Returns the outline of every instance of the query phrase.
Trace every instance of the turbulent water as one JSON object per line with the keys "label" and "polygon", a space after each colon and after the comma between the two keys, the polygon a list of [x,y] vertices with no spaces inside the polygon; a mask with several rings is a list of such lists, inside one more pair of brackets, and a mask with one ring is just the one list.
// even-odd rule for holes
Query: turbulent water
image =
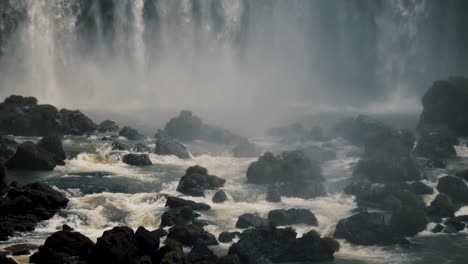
{"label": "turbulent water", "polygon": [[[313,228],[323,235],[331,234],[337,221],[352,214],[357,207],[352,196],[344,195],[342,190],[350,178],[353,165],[358,159],[359,150],[339,139],[320,143],[312,141],[300,145],[322,145],[337,152],[337,159],[326,162],[322,167],[328,191],[328,196],[307,200],[296,198],[283,198],[281,203],[270,203],[265,201],[266,186],[247,184],[245,173],[249,163],[256,159],[244,158],[235,158],[230,155],[228,149],[213,148],[208,144],[200,141],[190,144],[189,149],[203,148],[206,153],[189,160],[181,160],[173,156],[161,156],[150,154],[153,165],[148,167],[132,167],[121,162],[120,157],[126,152],[110,151],[109,143],[101,142],[96,136],[86,137],[67,137],[64,142],[64,147],[70,158],[63,167],[58,167],[52,172],[29,173],[21,172],[11,173],[9,179],[24,183],[40,180],[64,192],[70,200],[69,206],[51,219],[41,222],[34,232],[18,234],[8,242],[2,242],[5,246],[24,242],[42,244],[47,236],[66,224],[94,240],[101,236],[103,231],[118,225],[126,225],[135,229],[142,225],[151,230],[158,228],[161,216],[165,209],[165,195],[181,196],[176,190],[177,184],[187,167],[197,164],[207,167],[210,172],[227,180],[224,189],[229,197],[229,202],[218,204],[210,202],[214,192],[208,192],[206,197],[186,197],[190,199],[209,204],[213,209],[201,213],[201,219],[208,220],[207,230],[217,236],[220,232],[236,230],[235,225],[239,214],[257,212],[266,217],[270,210],[281,208],[309,208],[317,217],[320,226]],[[367,247],[351,245],[340,239],[341,249],[335,255],[335,263],[461,263],[468,257],[464,249],[468,244],[468,235],[463,232],[456,234],[431,234],[429,225],[427,230],[414,237],[410,246]],[[272,137],[264,137],[251,139],[260,146],[275,151],[297,148],[297,144],[286,144]],[[468,148],[459,146],[457,150],[463,162],[468,162]],[[211,249],[220,254],[226,253],[230,244],[222,244]],[[302,225],[294,225],[300,235],[313,227]],[[429,179],[436,179],[444,173],[436,170],[431,172]],[[460,209],[459,214],[468,213],[468,207]],[[434,198],[435,194],[424,198],[428,203]],[[16,137],[18,141],[39,139]],[[154,142],[144,140],[143,143],[154,147]],[[28,258],[17,258],[26,262]],[[436,185],[429,180],[428,185]]]}

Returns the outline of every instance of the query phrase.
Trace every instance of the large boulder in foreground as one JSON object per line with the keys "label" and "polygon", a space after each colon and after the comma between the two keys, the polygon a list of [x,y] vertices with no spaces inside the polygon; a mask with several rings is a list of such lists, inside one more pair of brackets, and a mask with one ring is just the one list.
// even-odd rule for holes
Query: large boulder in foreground
{"label": "large boulder in foreground", "polygon": [[23,143],[18,146],[16,152],[5,164],[6,167],[11,170],[53,170],[56,165],[55,157],[54,155],[31,142],[28,141]]}
{"label": "large boulder in foreground", "polygon": [[127,154],[122,157],[122,161],[126,164],[134,166],[147,166],[152,165],[152,163],[150,159],[148,154],[139,154],[129,153],[131,154]]}
{"label": "large boulder in foreground", "polygon": [[246,264],[269,263],[298,263],[321,262],[328,262],[334,259],[333,255],[339,248],[339,243],[333,239],[327,238],[321,238],[319,234],[314,231],[311,231],[305,234],[300,238],[296,238],[296,232],[290,228],[280,229],[269,225],[258,227],[244,231],[241,235],[240,240],[229,248],[229,255],[237,255],[241,263]]}
{"label": "large boulder in foreground", "polygon": [[65,231],[58,231],[47,238],[43,246],[39,248],[39,251],[30,257],[30,262],[40,264],[56,264],[67,263],[72,262],[73,257],[78,257],[84,255],[88,255],[94,245],[94,244],[90,239],[83,235],[77,232]]}
{"label": "large boulder in foreground", "polygon": [[57,165],[65,165],[66,154],[63,148],[61,136],[54,134],[50,134],[52,135],[45,136],[38,142],[37,146],[45,150],[54,155],[54,159]]}
{"label": "large boulder in foreground", "polygon": [[441,193],[443,193],[450,197],[453,201],[461,205],[468,205],[468,187],[464,180],[458,177],[452,176],[445,176],[440,178],[437,186],[437,190]]}
{"label": "large boulder in foreground", "polygon": [[161,136],[157,138],[155,150],[155,154],[162,155],[173,155],[181,159],[190,159],[191,157],[190,153],[188,151],[185,146],[176,140],[165,136]]}
{"label": "large boulder in foreground", "polygon": [[128,126],[126,126],[122,128],[123,129],[119,132],[119,136],[125,137],[129,140],[142,140],[146,139],[146,137],[142,135],[136,130]]}
{"label": "large boulder in foreground", "polygon": [[457,136],[468,136],[468,103],[468,79],[463,77],[451,77],[446,80],[440,80],[435,82],[424,95],[422,99],[423,111],[420,118],[418,127],[423,127],[427,125],[444,125],[451,129],[455,134]]}
{"label": "large boulder in foreground", "polygon": [[111,120],[105,120],[101,122],[98,127],[98,131],[102,133],[114,132],[118,132],[120,129],[119,125],[115,122]]}
{"label": "large boulder in foreground", "polygon": [[408,242],[403,235],[393,232],[384,214],[375,212],[372,213],[364,211],[339,221],[336,227],[335,237],[338,238],[344,239],[350,243],[360,245],[370,246],[371,245],[388,245],[402,243],[408,243]]}
{"label": "large boulder in foreground", "polygon": [[204,191],[217,189],[224,186],[226,180],[213,175],[209,175],[207,169],[203,167],[197,165],[188,168],[185,175],[181,179],[177,187],[177,191],[187,195],[196,196],[204,196]]}
{"label": "large boulder in foreground", "polygon": [[63,134],[81,135],[94,132],[98,127],[91,119],[78,110],[71,111],[73,110],[61,109],[58,115],[62,129]]}

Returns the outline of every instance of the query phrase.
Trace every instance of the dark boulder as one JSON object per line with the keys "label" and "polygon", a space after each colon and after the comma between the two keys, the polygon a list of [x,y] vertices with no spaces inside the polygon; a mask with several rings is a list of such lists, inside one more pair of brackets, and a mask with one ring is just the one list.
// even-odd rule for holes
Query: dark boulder
{"label": "dark boulder", "polygon": [[83,235],[77,232],[63,231],[58,231],[47,238],[43,246],[39,248],[39,251],[30,257],[30,262],[40,264],[53,264],[70,263],[74,257],[83,256],[87,256],[91,250],[94,244],[90,239]]}
{"label": "dark boulder", "polygon": [[186,225],[177,225],[169,229],[169,233],[167,237],[173,239],[186,246],[193,246],[198,243],[206,245],[218,245],[216,238],[211,234],[204,230],[202,226],[195,224],[190,224]]}
{"label": "dark boulder", "polygon": [[168,135],[169,137],[184,141],[191,141],[200,138],[201,128],[203,123],[201,119],[195,115],[190,111],[183,110],[177,117],[173,118],[166,124],[164,129],[164,133]]}
{"label": "dark boulder", "polygon": [[52,135],[45,136],[38,142],[37,146],[45,150],[54,155],[54,159],[57,165],[65,165],[66,154],[63,148],[61,136],[52,134]]}
{"label": "dark boulder", "polygon": [[446,80],[440,80],[435,82],[424,95],[422,99],[423,109],[418,126],[421,127],[428,125],[445,125],[455,132],[455,136],[468,136],[468,106],[466,103],[468,100],[468,79],[463,77],[451,77]]}
{"label": "dark boulder", "polygon": [[233,241],[236,237],[240,237],[241,233],[239,232],[221,232],[218,237],[218,241],[224,243],[228,243]]}
{"label": "dark boulder", "polygon": [[267,220],[263,218],[262,218],[256,214],[245,213],[240,216],[239,217],[237,222],[236,223],[236,228],[246,228],[260,226],[266,224],[267,224]]}
{"label": "dark boulder", "polygon": [[209,142],[217,144],[235,144],[240,141],[241,138],[238,136],[225,129],[206,124],[203,124],[201,127],[199,139]]}
{"label": "dark boulder", "polygon": [[185,146],[176,140],[168,137],[159,137],[156,142],[156,144],[155,153],[159,155],[173,155],[181,159],[190,159],[191,157],[190,153],[187,150]]}
{"label": "dark boulder", "polygon": [[94,132],[98,127],[91,119],[78,110],[73,111],[71,110],[63,109],[59,112],[58,116],[62,129],[63,134],[81,135]]}
{"label": "dark boulder", "polygon": [[126,164],[134,166],[147,166],[152,165],[152,163],[150,159],[148,154],[139,154],[129,153],[131,154],[127,154],[122,157],[122,161]]}
{"label": "dark boulder", "polygon": [[459,206],[453,202],[451,198],[445,194],[441,193],[436,196],[436,197],[426,209],[426,212],[431,221],[435,222],[440,223],[442,218],[451,217],[453,217],[455,213],[459,208]]}
{"label": "dark boulder", "polygon": [[166,227],[170,226],[187,224],[193,221],[196,218],[200,215],[193,212],[192,208],[185,206],[186,207],[171,208],[162,214],[161,219],[160,227]]}
{"label": "dark boulder", "polygon": [[12,259],[2,255],[0,255],[0,264],[17,264],[17,262]]}
{"label": "dark boulder", "polygon": [[128,146],[125,144],[121,142],[117,141],[113,141],[111,145],[111,149],[113,150],[122,151],[126,151],[130,150],[129,146]]}
{"label": "dark boulder", "polygon": [[446,225],[443,231],[445,233],[455,233],[461,231],[465,229],[466,224],[458,218],[454,217],[448,219],[443,223]]}
{"label": "dark boulder", "polygon": [[150,152],[150,148],[146,145],[139,143],[135,144],[132,148],[132,151],[140,153]]}
{"label": "dark boulder", "polygon": [[356,214],[344,219],[341,219],[336,226],[335,237],[338,238],[344,239],[350,243],[360,245],[388,245],[402,243],[408,243],[408,242],[403,235],[393,232],[389,224],[384,215],[385,214],[374,212],[370,213],[365,211]]}
{"label": "dark boulder", "polygon": [[181,179],[177,187],[177,191],[187,195],[196,196],[204,196],[204,191],[217,189],[224,186],[226,180],[213,175],[209,175],[207,169],[197,165],[188,168],[185,175]]}
{"label": "dark boulder", "polygon": [[123,129],[119,132],[119,136],[125,137],[129,140],[142,140],[146,139],[146,137],[142,135],[136,130],[128,126],[126,126],[122,128]]}
{"label": "dark boulder", "polygon": [[461,205],[467,205],[468,203],[468,187],[464,180],[458,177],[452,176],[443,176],[445,177],[440,178],[438,183],[437,188],[440,193],[444,193],[448,195],[453,201]]}
{"label": "dark boulder", "polygon": [[5,137],[1,137],[0,135],[0,165],[2,165],[3,164],[15,154],[18,143]]}
{"label": "dark boulder", "polygon": [[270,187],[269,185],[266,195],[266,201],[273,203],[277,203],[281,202],[281,195],[279,190],[277,186],[273,185],[271,185]]}
{"label": "dark boulder", "polygon": [[192,250],[188,253],[187,257],[190,262],[194,264],[217,264],[218,262],[218,258],[205,244],[201,243],[196,243]]}
{"label": "dark boulder", "polygon": [[0,196],[4,196],[3,195],[7,190],[8,189],[7,182],[7,177],[6,168],[0,162]]}
{"label": "dark boulder", "polygon": [[422,231],[426,229],[427,221],[425,212],[423,208],[416,208],[409,206],[405,206],[400,209],[393,212],[390,222],[390,225],[393,232],[405,236],[413,236]]}
{"label": "dark boulder", "polygon": [[117,123],[111,120],[104,120],[104,121],[100,123],[98,127],[98,131],[102,133],[113,132],[118,132],[120,129]]}
{"label": "dark boulder", "polygon": [[160,241],[160,237],[156,234],[149,231],[145,228],[141,226],[140,226],[135,233],[135,236],[136,240],[140,253],[140,255],[144,255],[146,254],[150,255],[157,251],[159,249]]}
{"label": "dark boulder", "polygon": [[101,237],[97,239],[97,241],[95,245],[87,256],[81,256],[80,259],[90,264],[106,263],[121,264],[134,263],[138,256],[139,250],[135,234],[131,228],[127,227],[115,227],[111,230],[105,231]]}
{"label": "dark boulder", "polygon": [[455,175],[453,175],[461,178],[467,182],[468,182],[468,170],[464,169],[466,170],[459,170],[455,171]]}
{"label": "dark boulder", "polygon": [[282,182],[299,181],[309,179],[322,179],[321,170],[319,165],[308,159],[302,151],[293,151],[289,152],[283,152],[281,155],[277,156],[269,152],[264,153],[258,160],[250,164],[247,171],[247,178],[249,183],[264,184]]}
{"label": "dark boulder", "polygon": [[5,248],[3,249],[8,252],[12,255],[15,256],[25,255],[29,255],[32,253],[30,252],[36,250],[40,247],[39,246],[32,244],[15,244],[17,245],[12,245]]}
{"label": "dark boulder", "polygon": [[[415,156],[427,158],[431,160],[433,166],[437,167],[441,166],[434,166],[441,162],[442,162],[446,159],[452,158],[456,156],[456,152],[454,146],[458,144],[458,140],[455,134],[447,127],[440,125],[437,126],[433,125],[431,126],[422,127],[419,129],[420,137],[413,152]],[[440,162],[433,162],[438,161]]]}
{"label": "dark boulder", "polygon": [[220,258],[217,264],[241,264],[241,263],[238,256],[234,254],[229,255],[225,256],[224,256]]}
{"label": "dark boulder", "polygon": [[395,182],[399,182],[420,180],[421,176],[421,173],[415,160],[409,157],[391,158],[390,157],[386,159],[370,158],[361,159],[357,164],[353,171],[353,177],[358,178],[363,178],[371,181],[380,183]]}
{"label": "dark boulder", "polygon": [[412,192],[419,195],[426,195],[433,194],[434,191],[432,187],[428,186],[420,181],[417,181],[407,184],[407,188]]}
{"label": "dark boulder", "polygon": [[212,202],[215,203],[222,203],[228,200],[228,197],[225,191],[221,190],[220,190],[215,193],[215,194],[212,198]]}
{"label": "dark boulder", "polygon": [[54,155],[43,149],[31,142],[27,141],[19,145],[15,154],[7,161],[5,165],[8,169],[13,170],[52,170],[55,168],[56,164]]}
{"label": "dark boulder", "polygon": [[314,231],[305,234],[300,238],[296,238],[296,232],[290,228],[280,229],[270,225],[266,225],[247,230],[242,233],[240,240],[229,248],[229,255],[237,255],[241,263],[246,264],[269,263],[293,263],[326,262],[333,261],[333,255],[339,248],[338,242],[329,238],[322,238]]}
{"label": "dark boulder", "polygon": [[192,201],[176,197],[168,197],[166,202],[165,207],[174,208],[178,208],[187,206],[193,209],[193,210],[204,211],[209,210],[211,207],[208,205],[203,203],[199,203]]}
{"label": "dark boulder", "polygon": [[157,229],[153,231],[151,231],[151,233],[160,238],[163,237],[167,236],[168,232],[164,229],[162,228],[158,228],[160,229]]}
{"label": "dark boulder", "polygon": [[232,150],[234,157],[244,158],[247,157],[257,157],[260,153],[256,145],[252,143],[247,139],[243,138]]}
{"label": "dark boulder", "polygon": [[268,215],[268,220],[272,223],[279,226],[299,224],[303,224],[315,226],[318,226],[318,221],[314,214],[310,210],[304,209],[297,209],[291,208],[293,209],[279,209],[270,211]]}
{"label": "dark boulder", "polygon": [[439,233],[443,231],[444,227],[443,225],[439,224],[435,225],[431,230],[432,233]]}

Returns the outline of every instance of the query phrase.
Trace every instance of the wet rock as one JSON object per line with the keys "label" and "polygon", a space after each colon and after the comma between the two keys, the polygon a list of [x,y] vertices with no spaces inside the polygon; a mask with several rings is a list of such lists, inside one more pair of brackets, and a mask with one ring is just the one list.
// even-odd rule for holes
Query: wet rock
{"label": "wet rock", "polygon": [[440,193],[444,193],[448,195],[453,201],[461,205],[465,205],[468,204],[468,187],[464,181],[461,178],[453,176],[445,176],[441,178],[440,178],[438,183],[437,188]]}
{"label": "wet rock", "polygon": [[204,230],[200,225],[192,224],[186,225],[177,225],[169,229],[169,233],[167,237],[173,239],[186,246],[194,246],[197,242],[205,245],[218,245],[216,238],[211,234]]}
{"label": "wet rock", "polygon": [[206,124],[203,124],[201,128],[200,133],[199,139],[209,142],[217,144],[235,144],[240,141],[241,138],[238,136],[233,134],[229,131],[225,129]]}
{"label": "wet rock", "polygon": [[373,158],[360,159],[353,171],[353,177],[358,178],[363,178],[373,182],[382,183],[393,182],[416,181],[421,179],[421,173],[415,160],[409,157],[389,157],[385,159]]}
{"label": "wet rock", "polygon": [[146,145],[139,143],[135,144],[132,148],[132,151],[142,153],[149,152],[150,150],[150,148]]}
{"label": "wet rock", "polygon": [[419,207],[417,208],[409,206],[404,205],[402,208],[393,212],[390,222],[391,227],[393,232],[405,236],[413,236],[422,231],[426,229],[427,221],[425,213],[424,208]]}
{"label": "wet rock", "polygon": [[30,257],[30,262],[39,264],[70,263],[74,257],[82,256],[86,256],[91,250],[94,244],[90,239],[83,235],[77,232],[63,231],[58,231],[47,238],[43,246],[39,248],[39,251]]}
{"label": "wet rock", "polygon": [[8,190],[7,181],[7,177],[6,168],[0,162],[0,196],[4,196],[2,195]]}
{"label": "wet rock", "polygon": [[52,170],[55,168],[56,164],[54,156],[50,153],[31,142],[27,141],[19,145],[15,154],[7,161],[5,165],[8,169],[13,170]]}
{"label": "wet rock", "polygon": [[1,137],[0,135],[0,165],[2,165],[3,164],[15,154],[18,143],[5,137]]}
{"label": "wet rock", "polygon": [[436,197],[426,209],[427,214],[431,220],[431,221],[440,223],[442,218],[451,217],[453,217],[455,213],[459,208],[459,206],[453,202],[451,198],[445,194],[441,193],[436,196]]}
{"label": "wet rock", "polygon": [[123,129],[119,132],[119,136],[121,136],[125,137],[129,140],[142,140],[146,139],[146,137],[142,135],[136,130],[128,126],[126,126],[122,128]]}
{"label": "wet rock", "polygon": [[188,254],[187,257],[190,262],[196,264],[217,264],[218,262],[218,258],[206,245],[201,243],[197,243]]}
{"label": "wet rock", "polygon": [[292,228],[279,229],[273,226],[262,226],[253,229],[249,229],[243,232],[239,241],[231,246],[229,250],[229,255],[237,255],[241,263],[247,264],[266,263],[295,263],[328,261],[332,261],[334,252],[338,250],[339,246],[338,242],[332,239],[326,238],[322,238],[314,231],[305,234],[300,238],[296,238],[296,233]]}
{"label": "wet rock", "polygon": [[194,115],[191,111],[184,110],[176,117],[171,119],[165,126],[164,131],[169,137],[184,141],[191,141],[199,138],[201,133],[201,129],[203,122],[198,116]]}
{"label": "wet rock", "polygon": [[160,229],[157,229],[153,231],[151,231],[151,233],[160,238],[163,237],[167,236],[168,232],[162,228],[158,228]]}
{"label": "wet rock", "polygon": [[255,144],[251,143],[248,139],[244,138],[232,149],[232,154],[233,152],[234,157],[244,158],[245,157],[257,157],[260,153]]}
{"label": "wet rock", "polygon": [[413,152],[415,156],[427,158],[431,160],[438,160],[443,161],[452,158],[456,156],[456,152],[454,146],[458,144],[458,140],[454,133],[448,127],[441,125],[431,125],[433,126],[420,127],[419,129],[420,137],[415,148]]}
{"label": "wet rock", "polygon": [[240,216],[239,217],[237,222],[236,223],[236,228],[245,228],[254,227],[266,224],[267,222],[267,220],[263,218],[262,218],[256,214],[245,213]]}
{"label": "wet rock", "polygon": [[461,231],[465,229],[465,223],[456,218],[449,218],[443,223],[446,225],[443,231],[445,233],[455,233]]}
{"label": "wet rock", "polygon": [[138,247],[141,255],[149,254],[150,255],[155,252],[159,249],[160,241],[160,237],[159,235],[149,231],[143,227],[141,226],[140,226],[135,233],[135,236]]}
{"label": "wet rock", "polygon": [[[285,183],[291,183],[293,187],[297,187],[299,189],[304,187],[308,181],[316,182],[318,187],[321,187],[321,183],[323,179],[320,166],[316,162],[312,161],[301,151],[292,151],[290,152],[284,152],[277,156],[268,152],[264,153],[258,160],[249,165],[246,175],[249,183],[262,184]],[[309,195],[320,195],[324,192],[323,188],[315,188],[319,190],[319,194],[312,193]]]}
{"label": "wet rock", "polygon": [[221,232],[218,237],[218,241],[224,243],[228,243],[233,241],[236,237],[240,237],[241,233],[239,232]]}
{"label": "wet rock", "polygon": [[433,194],[434,191],[432,187],[428,186],[423,183],[419,181],[415,181],[407,185],[408,189],[412,192],[419,195],[426,195]]}
{"label": "wet rock", "polygon": [[93,121],[81,112],[78,110],[71,111],[73,110],[61,109],[58,116],[62,129],[63,134],[81,135],[94,132],[98,127]]}
{"label": "wet rock", "polygon": [[160,228],[170,226],[187,224],[194,220],[195,218],[199,217],[199,214],[194,213],[191,207],[185,206],[186,207],[171,208],[162,214],[161,219],[161,221]]}
{"label": "wet rock", "polygon": [[188,206],[194,210],[201,211],[205,211],[210,209],[212,208],[208,205],[203,203],[199,203],[192,201],[183,199],[176,197],[168,197],[166,202],[165,207],[176,208]]}
{"label": "wet rock", "polygon": [[197,165],[190,167],[186,170],[186,174],[181,178],[177,187],[177,191],[187,195],[196,196],[204,196],[204,191],[217,189],[224,186],[226,180],[213,175],[209,175],[207,169]]}
{"label": "wet rock", "polygon": [[268,220],[272,223],[279,226],[299,224],[303,224],[315,226],[318,226],[318,221],[314,214],[310,210],[304,209],[297,209],[291,208],[293,209],[279,209],[270,211],[268,215]]}
{"label": "wet rock", "polygon": [[130,150],[130,149],[127,145],[123,143],[118,141],[113,141],[115,142],[112,142],[111,146],[112,150],[125,151]]}
{"label": "wet rock", "polygon": [[468,136],[468,106],[466,103],[468,99],[468,79],[461,77],[451,77],[446,80],[440,80],[435,82],[424,95],[422,99],[423,109],[419,122],[419,127],[430,125],[434,125],[443,124],[453,130],[456,136]]}
{"label": "wet rock", "polygon": [[468,181],[468,170],[457,170],[459,171],[455,171],[455,176],[459,177],[466,181],[467,183]]}
{"label": "wet rock", "polygon": [[159,137],[156,142],[156,144],[155,153],[159,155],[173,155],[181,159],[190,159],[191,157],[185,146],[176,140],[168,137]]}
{"label": "wet rock", "polygon": [[120,128],[117,123],[111,120],[105,120],[101,122],[98,127],[98,131],[101,133],[116,132],[117,132],[121,129]]}
{"label": "wet rock", "polygon": [[438,224],[432,228],[431,231],[433,233],[439,233],[443,231],[444,227],[443,225],[439,224]]}
{"label": "wet rock", "polygon": [[38,142],[37,146],[45,150],[54,155],[54,159],[56,164],[59,165],[65,165],[66,154],[63,148],[62,142],[62,138],[58,135],[47,135],[49,136],[45,136]]}
{"label": "wet rock", "polygon": [[277,203],[281,202],[281,195],[277,187],[273,185],[270,185],[267,191],[266,197],[266,201],[273,203]]}
{"label": "wet rock", "polygon": [[172,239],[169,238],[165,240],[165,246],[161,247],[157,252],[155,257],[152,258],[152,263],[171,264],[190,264],[189,260],[188,259],[184,254],[182,246],[180,243]]}
{"label": "wet rock", "polygon": [[17,264],[17,262],[12,259],[5,256],[0,255],[0,264]]}
{"label": "wet rock", "polygon": [[215,194],[212,198],[212,202],[215,203],[222,203],[228,200],[228,197],[225,191],[221,190],[220,190],[215,193]]}
{"label": "wet rock", "polygon": [[32,244],[17,244],[5,248],[3,249],[11,253],[11,255],[16,256],[23,255],[27,255],[31,254],[31,251],[33,251],[39,248],[39,246]]}
{"label": "wet rock", "polygon": [[105,231],[101,237],[97,239],[97,241],[88,256],[81,256],[80,260],[86,261],[90,264],[106,263],[121,264],[134,263],[138,256],[139,249],[138,249],[136,237],[133,230],[127,227],[115,227],[111,230]]}
{"label": "wet rock", "polygon": [[132,154],[127,154],[122,157],[122,161],[126,164],[134,166],[147,166],[152,165],[152,163],[150,159],[148,154],[138,154],[130,153]]}
{"label": "wet rock", "polygon": [[335,237],[344,239],[350,243],[360,245],[388,245],[402,243],[408,243],[408,242],[403,235],[393,232],[384,215],[385,214],[373,212],[371,213],[364,211],[344,219],[341,219],[336,226]]}

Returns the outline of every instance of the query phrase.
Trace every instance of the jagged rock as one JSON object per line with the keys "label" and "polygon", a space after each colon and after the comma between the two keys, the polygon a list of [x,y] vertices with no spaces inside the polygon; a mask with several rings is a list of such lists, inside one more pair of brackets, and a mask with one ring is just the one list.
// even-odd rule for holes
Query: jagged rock
{"label": "jagged rock", "polygon": [[449,217],[453,217],[455,213],[459,208],[459,206],[453,202],[451,198],[445,194],[441,193],[436,196],[436,197],[426,209],[426,212],[430,219],[434,222],[440,223],[442,218]]}
{"label": "jagged rock", "polygon": [[218,241],[224,243],[228,243],[233,241],[236,237],[240,237],[241,233],[239,232],[221,232],[218,237]]}
{"label": "jagged rock", "polygon": [[440,80],[435,82],[424,95],[422,99],[423,109],[418,126],[421,127],[428,125],[445,125],[455,132],[455,136],[468,136],[468,106],[466,103],[468,99],[468,79],[463,77],[451,77],[446,80]]}
{"label": "jagged rock", "polygon": [[[415,148],[413,152],[415,156],[427,158],[434,161],[440,160],[441,162],[447,159],[452,158],[456,156],[456,152],[454,146],[458,144],[458,140],[454,133],[447,127],[440,125],[431,125],[433,126],[419,127],[420,137]],[[438,165],[433,162],[432,166]]]}
{"label": "jagged rock", "polygon": [[211,234],[204,230],[200,225],[194,224],[189,224],[187,225],[177,225],[169,229],[169,233],[167,237],[173,239],[186,246],[194,246],[197,242],[205,245],[218,245],[216,238]]}
{"label": "jagged rock", "polygon": [[38,142],[37,146],[45,150],[54,155],[54,159],[56,164],[59,165],[65,165],[66,154],[63,148],[62,141],[61,137],[58,135],[47,135],[49,136],[45,136]]}
{"label": "jagged rock", "polygon": [[183,199],[176,197],[168,197],[166,202],[165,207],[174,208],[178,208],[187,206],[193,209],[193,210],[204,211],[211,209],[212,208],[208,205],[203,203],[197,203],[193,201]]}
{"label": "jagged rock", "polygon": [[274,203],[278,203],[281,202],[281,195],[277,187],[273,185],[270,185],[267,191],[266,197],[266,201]]}
{"label": "jagged rock", "polygon": [[299,224],[305,224],[314,226],[318,226],[318,221],[314,214],[310,210],[304,209],[297,209],[291,208],[293,209],[279,209],[270,211],[268,215],[268,220],[272,223],[279,226]]}
{"label": "jagged rock", "polygon": [[39,251],[30,257],[30,262],[40,264],[55,264],[68,263],[72,261],[73,257],[84,256],[88,255],[94,245],[94,244],[90,239],[83,235],[77,232],[63,231],[58,231],[47,238],[43,246],[39,248]]}
{"label": "jagged rock", "polygon": [[97,125],[88,117],[78,110],[73,111],[71,110],[63,109],[59,111],[58,117],[64,134],[82,135],[88,133],[94,132],[97,128]]}
{"label": "jagged rock", "polygon": [[393,232],[383,214],[379,213],[360,212],[359,213],[339,221],[336,227],[335,236],[337,238],[341,238],[353,244],[370,246],[368,245],[388,245],[402,243],[408,243],[408,242],[403,235]]}
{"label": "jagged rock", "polygon": [[256,214],[245,213],[240,216],[239,217],[237,222],[236,223],[236,228],[245,228],[254,227],[266,224],[267,222],[267,220],[263,218],[262,218]]}
{"label": "jagged rock", "polygon": [[321,238],[319,234],[314,231],[311,231],[305,234],[300,238],[296,238],[296,233],[292,228],[279,229],[273,226],[261,226],[253,229],[249,229],[243,232],[239,241],[231,246],[229,250],[229,255],[237,255],[241,263],[246,264],[269,263],[294,263],[323,262],[333,261],[333,255],[339,248],[339,243],[333,239],[327,238]]}
{"label": "jagged rock", "polygon": [[31,142],[27,141],[19,145],[15,154],[7,161],[5,165],[8,169],[13,170],[52,170],[55,168],[56,164],[54,156],[50,153]]}
{"label": "jagged rock", "polygon": [[228,200],[228,197],[225,191],[221,190],[220,190],[215,193],[215,194],[212,198],[212,202],[215,203],[222,203]]}
{"label": "jagged rock", "polygon": [[448,195],[453,201],[461,205],[467,205],[468,203],[468,187],[464,181],[461,178],[453,176],[445,176],[441,178],[440,178],[438,183],[437,188],[440,193],[444,193]]}
{"label": "jagged rock", "polygon": [[126,164],[134,166],[147,166],[152,165],[152,163],[150,159],[148,154],[139,154],[129,153],[131,154],[127,154],[122,157],[122,161]]}
{"label": "jagged rock", "polygon": [[104,120],[104,121],[100,123],[98,127],[98,131],[102,133],[113,132],[118,132],[120,128],[117,123],[111,120]]}
{"label": "jagged rock", "polygon": [[161,221],[160,228],[170,226],[187,224],[194,220],[196,218],[200,216],[200,215],[193,212],[192,208],[188,206],[183,206],[185,207],[171,208],[162,214],[161,219]]}
{"label": "jagged rock", "polygon": [[144,253],[150,254],[157,251],[159,249],[160,241],[160,236],[147,230],[147,229],[141,226],[140,226],[135,233],[135,235],[136,241],[141,255],[142,254],[146,254]]}
{"label": "jagged rock", "polygon": [[155,153],[159,155],[172,155],[176,156],[181,159],[190,159],[191,157],[185,146],[179,142],[177,140],[166,137],[159,137],[157,140],[156,144]]}
{"label": "jagged rock", "polygon": [[129,140],[142,140],[146,139],[146,137],[142,135],[136,130],[128,126],[126,126],[122,128],[123,129],[119,132],[119,136],[121,136],[125,137]]}
{"label": "jagged rock", "polygon": [[232,150],[232,154],[233,152],[234,157],[244,158],[245,157],[256,157],[260,154],[258,149],[256,145],[252,143],[247,139],[243,138]]}
{"label": "jagged rock", "polygon": [[213,175],[209,175],[207,169],[197,165],[190,167],[186,170],[186,174],[181,178],[177,187],[177,191],[183,193],[187,195],[196,196],[204,196],[204,191],[217,189],[224,186],[226,180]]}

